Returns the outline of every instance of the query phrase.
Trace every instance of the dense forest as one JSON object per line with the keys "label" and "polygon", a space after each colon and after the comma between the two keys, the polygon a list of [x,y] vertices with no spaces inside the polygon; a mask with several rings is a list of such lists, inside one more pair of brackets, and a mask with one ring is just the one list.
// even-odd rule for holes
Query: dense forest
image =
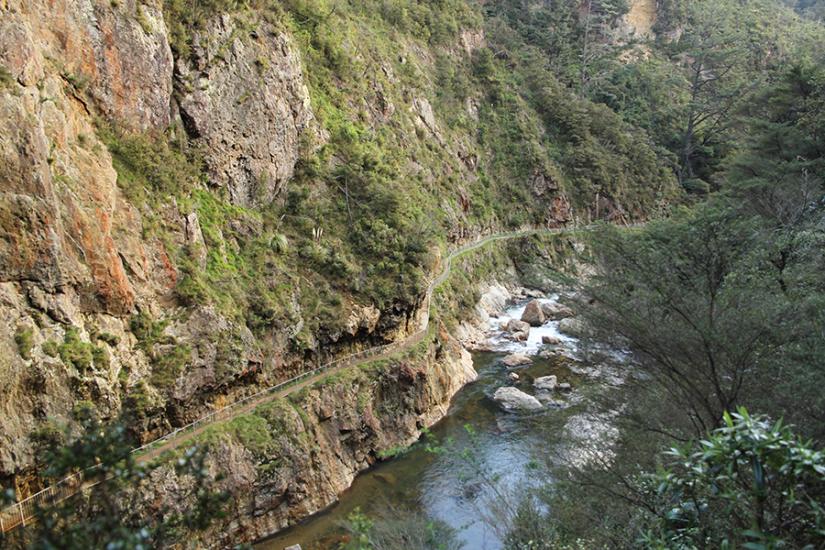
{"label": "dense forest", "polygon": [[[26,288],[26,299],[3,298],[3,311],[44,310],[8,324],[9,365],[56,365],[70,373],[64,384],[37,372],[0,396],[37,411],[0,425],[10,433],[0,478],[38,486],[95,465],[100,475],[94,519],[78,523],[70,500],[34,512],[39,521],[23,536],[0,541],[29,548],[133,548],[186,546],[188,537],[228,518],[232,495],[219,490],[205,463],[226,440],[243,445],[268,475],[282,467],[274,429],[311,448],[281,420],[288,413],[307,423],[299,406],[274,407],[213,428],[165,464],[137,462],[130,450],[211,410],[337,355],[388,342],[410,326],[445,249],[474,234],[531,227],[595,226],[583,239],[588,276],[574,282],[588,343],[632,350],[631,400],[600,402],[605,411],[618,411],[620,434],[613,459],[584,467],[552,467],[554,477],[502,511],[506,550],[609,548],[821,548],[825,543],[825,107],[825,1],[785,0],[363,0],[165,0],[158,2],[114,2],[104,9],[125,10],[147,36],[158,34],[154,8],[168,36],[171,118],[151,127],[135,127],[107,111],[105,94],[81,68],[55,63],[60,85],[31,84],[25,70],[12,71],[13,45],[0,41],[0,106],[48,102],[57,89],[85,117],[78,134],[43,146],[43,163],[57,187],[75,200],[87,186],[81,159],[104,157],[124,221],[96,210],[93,216],[115,226],[99,246],[82,215],[67,231],[78,245],[77,277],[48,279],[52,293],[75,287],[84,317],[62,314],[62,302],[42,307],[28,284],[38,279],[40,244],[27,240],[50,215],[24,217],[11,206],[0,209],[4,280]],[[453,532],[442,523],[401,510],[379,517],[351,516],[348,549],[457,548]],[[288,134],[273,171],[223,162],[239,150],[258,147],[248,105],[273,103],[272,88],[292,97],[276,107],[290,116]],[[24,158],[39,142],[13,134],[35,117],[9,107],[0,131],[5,159]],[[170,500],[144,498],[133,487],[163,476],[167,466],[184,483]],[[225,118],[198,119],[217,74],[225,86]],[[24,163],[2,162],[0,182],[23,188]],[[209,358],[210,380],[183,392],[188,374]],[[370,329],[350,322],[357,307],[378,311]],[[227,44],[237,35],[248,41],[240,62]],[[65,198],[55,217],[84,210]],[[27,391],[60,403],[37,408]],[[119,365],[109,387],[100,381],[111,365]],[[231,58],[233,71],[206,70]],[[286,61],[269,59],[266,48],[285,52]],[[162,259],[141,269],[134,257]],[[115,252],[110,240],[135,237]],[[12,504],[19,496],[9,489],[0,504]],[[121,279],[140,280],[121,294]],[[127,266],[116,273],[104,260]],[[84,281],[86,260],[94,283]],[[135,253],[133,242],[152,243]]]}

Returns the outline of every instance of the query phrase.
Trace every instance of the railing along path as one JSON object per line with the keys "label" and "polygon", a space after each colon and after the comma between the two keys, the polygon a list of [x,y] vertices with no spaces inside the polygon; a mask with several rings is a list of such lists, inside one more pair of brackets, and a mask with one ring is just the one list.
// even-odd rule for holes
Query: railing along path
{"label": "railing along path", "polygon": [[[419,330],[402,340],[356,352],[325,364],[255,393],[212,412],[159,438],[132,450],[140,462],[148,461],[164,452],[172,449],[203,431],[206,426],[219,421],[230,419],[249,411],[268,400],[287,395],[312,383],[334,371],[382,358],[416,345],[422,341],[429,330],[430,310],[432,295],[436,288],[445,282],[450,275],[453,259],[472,250],[479,248],[493,241],[517,238],[540,233],[551,234],[575,231],[577,227],[572,228],[532,229],[498,233],[480,237],[453,250],[445,259],[443,271],[428,284],[425,300],[427,305],[422,326]],[[84,471],[68,477],[0,511],[0,534],[32,522],[37,509],[58,503],[82,490],[93,486],[100,482],[93,477],[99,467],[93,466]],[[579,229],[588,230],[590,225]]]}

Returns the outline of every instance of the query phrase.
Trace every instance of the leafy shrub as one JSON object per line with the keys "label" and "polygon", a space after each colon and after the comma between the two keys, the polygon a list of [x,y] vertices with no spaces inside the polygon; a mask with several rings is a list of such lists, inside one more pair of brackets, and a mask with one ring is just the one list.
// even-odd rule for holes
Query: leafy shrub
{"label": "leafy shrub", "polygon": [[811,548],[820,546],[825,538],[822,526],[825,522],[825,513],[821,506],[825,493],[825,455],[794,435],[790,428],[779,422],[773,423],[763,417],[750,415],[741,407],[737,413],[725,413],[723,426],[717,429],[705,440],[690,446],[672,449],[668,454],[670,462],[663,470],[652,477],[651,486],[655,488],[661,506],[646,536],[651,547],[700,547],[711,540],[714,547],[727,548]]}
{"label": "leafy shrub", "polygon": [[82,374],[95,367],[102,369],[108,367],[109,363],[108,351],[88,342],[81,341],[77,328],[73,327],[66,328],[63,343],[58,346],[58,352],[63,363],[76,369]]}
{"label": "leafy shrub", "polygon": [[31,359],[31,351],[33,347],[34,330],[30,327],[26,327],[20,326],[15,333],[14,339],[18,349],[18,352],[23,359],[27,360]]}
{"label": "leafy shrub", "polygon": [[198,161],[191,159],[164,135],[160,133],[124,133],[111,126],[101,126],[97,129],[99,135],[108,148],[112,156],[113,165],[118,175],[118,185],[133,204],[139,205],[149,201],[154,201],[192,189],[201,177],[201,167]]}

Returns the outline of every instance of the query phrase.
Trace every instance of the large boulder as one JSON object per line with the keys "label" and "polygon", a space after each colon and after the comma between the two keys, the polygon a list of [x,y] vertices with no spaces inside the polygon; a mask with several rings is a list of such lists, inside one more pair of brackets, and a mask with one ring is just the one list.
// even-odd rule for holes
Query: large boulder
{"label": "large boulder", "polygon": [[572,317],[575,313],[570,308],[557,302],[546,302],[541,304],[541,309],[544,315],[547,320],[557,320]]}
{"label": "large boulder", "polygon": [[560,345],[562,341],[558,338],[553,336],[547,335],[543,335],[541,340],[542,344],[549,345]]}
{"label": "large boulder", "polygon": [[534,387],[540,390],[544,390],[549,391],[555,390],[558,384],[556,375],[550,375],[548,376],[540,377],[535,379],[533,383]]}
{"label": "large boulder", "polygon": [[494,392],[493,400],[497,403],[504,409],[508,411],[531,411],[541,409],[542,405],[536,398],[514,387],[501,387]]}
{"label": "large boulder", "polygon": [[525,332],[529,332],[530,328],[529,324],[523,321],[515,319],[511,319],[505,326],[505,330],[511,333]]}
{"label": "large boulder", "polygon": [[545,321],[545,317],[540,303],[536,298],[528,303],[521,317],[521,321],[525,322],[532,326],[537,327],[543,325]]}
{"label": "large boulder", "polygon": [[502,361],[503,364],[509,368],[514,368],[520,366],[527,365],[532,363],[532,359],[528,356],[524,354],[516,353],[506,356]]}
{"label": "large boulder", "polygon": [[526,342],[529,338],[529,330],[525,331],[524,331],[513,333],[510,337],[515,341],[522,342]]}
{"label": "large boulder", "polygon": [[558,330],[563,333],[576,337],[582,336],[584,332],[584,325],[581,320],[572,318],[561,319],[558,326]]}

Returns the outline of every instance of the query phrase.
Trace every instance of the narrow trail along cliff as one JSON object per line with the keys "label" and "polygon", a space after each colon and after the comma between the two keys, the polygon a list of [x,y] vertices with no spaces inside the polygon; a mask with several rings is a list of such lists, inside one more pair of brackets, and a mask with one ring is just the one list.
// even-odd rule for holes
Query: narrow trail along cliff
{"label": "narrow trail along cliff", "polygon": [[[147,462],[179,447],[202,433],[215,422],[229,420],[249,412],[266,402],[285,397],[317,382],[343,369],[383,359],[412,347],[421,342],[429,329],[431,297],[434,291],[450,277],[453,259],[495,241],[519,238],[537,234],[571,233],[575,231],[587,231],[591,226],[577,228],[530,229],[492,234],[461,246],[453,251],[445,258],[443,270],[429,283],[425,297],[426,313],[421,327],[414,333],[401,340],[384,345],[373,347],[326,364],[268,388],[206,415],[199,419],[147,444],[133,450],[139,462]],[[32,521],[37,507],[62,501],[83,490],[91,488],[102,480],[95,478],[94,466],[87,471],[65,479],[9,507],[0,514],[0,530],[6,532]]]}

